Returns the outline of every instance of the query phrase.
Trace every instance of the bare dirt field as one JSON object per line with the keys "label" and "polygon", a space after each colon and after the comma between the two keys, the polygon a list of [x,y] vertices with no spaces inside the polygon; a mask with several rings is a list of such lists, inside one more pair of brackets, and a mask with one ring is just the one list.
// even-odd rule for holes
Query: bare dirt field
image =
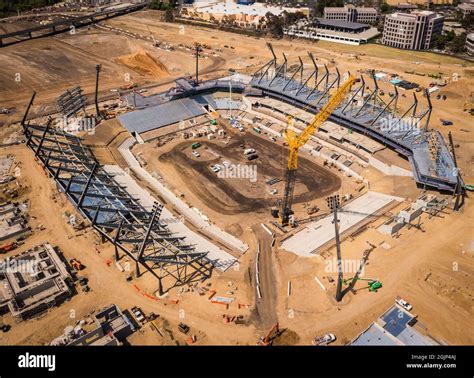
{"label": "bare dirt field", "polygon": [[[281,194],[283,187],[283,181],[278,185],[268,186],[265,181],[275,178],[283,179],[285,166],[280,163],[287,157],[287,150],[275,143],[249,133],[247,133],[238,138],[232,138],[232,142],[227,145],[205,141],[201,141],[203,148],[198,149],[201,155],[198,159],[191,154],[190,142],[183,142],[178,144],[170,151],[159,156],[159,162],[172,165],[182,181],[187,185],[187,190],[197,195],[205,203],[214,210],[223,214],[237,214],[265,212],[277,202],[268,193],[271,189],[277,188]],[[307,202],[324,196],[337,190],[340,185],[340,179],[334,174],[303,157],[300,161],[300,167],[294,199],[295,203]],[[255,168],[255,177],[249,173],[249,177],[221,177],[209,169],[211,164],[222,164],[223,160],[234,165],[232,169],[237,171],[240,167]],[[258,158],[249,162],[243,152],[247,147],[257,150]],[[232,171],[223,168],[225,174],[232,175]],[[242,168],[242,174],[247,172]],[[152,157],[152,153],[147,156]]]}

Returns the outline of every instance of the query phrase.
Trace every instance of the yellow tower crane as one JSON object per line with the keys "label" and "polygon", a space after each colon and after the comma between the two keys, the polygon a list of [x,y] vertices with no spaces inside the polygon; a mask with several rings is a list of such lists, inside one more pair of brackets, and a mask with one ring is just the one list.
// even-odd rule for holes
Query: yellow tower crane
{"label": "yellow tower crane", "polygon": [[287,168],[285,176],[285,186],[283,198],[279,210],[279,217],[281,225],[285,226],[289,224],[293,212],[291,208],[293,200],[293,193],[296,180],[296,173],[298,166],[298,150],[305,145],[313,134],[329,117],[334,110],[338,107],[352,87],[356,80],[354,76],[350,75],[348,79],[337,90],[330,98],[313,119],[301,133],[297,135],[293,129],[288,127],[285,131],[285,137],[289,146],[289,154]]}

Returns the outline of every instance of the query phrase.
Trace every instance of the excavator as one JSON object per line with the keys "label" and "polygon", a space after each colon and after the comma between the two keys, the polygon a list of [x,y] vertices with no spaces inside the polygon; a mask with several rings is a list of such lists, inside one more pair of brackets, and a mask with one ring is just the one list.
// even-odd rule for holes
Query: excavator
{"label": "excavator", "polygon": [[292,118],[290,115],[288,122],[288,126],[285,130],[285,138],[289,147],[289,154],[285,178],[285,183],[284,194],[278,210],[272,209],[272,215],[279,217],[281,226],[294,225],[292,206],[294,189],[296,181],[296,174],[298,166],[298,150],[305,145],[317,129],[328,119],[331,114],[341,103],[349,92],[356,81],[355,77],[350,75],[348,79],[344,82],[330,98],[308,125],[298,136],[291,126]]}
{"label": "excavator", "polygon": [[274,339],[279,336],[281,332],[279,327],[279,323],[276,323],[265,336],[262,336],[258,342],[257,345],[262,346],[268,346],[272,345]]}
{"label": "excavator", "polygon": [[348,285],[352,283],[354,280],[359,281],[368,281],[368,286],[362,288],[360,289],[364,289],[368,288],[370,292],[377,292],[378,289],[382,288],[382,283],[376,279],[371,278],[367,278],[351,277],[353,278],[344,279],[343,282],[344,285]]}

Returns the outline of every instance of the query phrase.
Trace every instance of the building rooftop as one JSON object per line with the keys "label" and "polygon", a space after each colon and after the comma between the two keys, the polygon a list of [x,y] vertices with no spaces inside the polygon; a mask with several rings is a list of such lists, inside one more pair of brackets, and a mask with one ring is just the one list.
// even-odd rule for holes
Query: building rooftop
{"label": "building rooftop", "polygon": [[348,4],[343,7],[325,7],[324,9],[325,13],[326,11],[333,12],[339,12],[343,10],[351,9],[355,9],[358,11],[377,14],[377,10],[375,8],[367,7],[357,7],[352,4]]}
{"label": "building rooftop", "polygon": [[275,15],[281,15],[285,11],[289,13],[294,13],[303,11],[308,8],[297,8],[285,7],[269,6],[265,4],[256,3],[249,5],[233,3],[216,3],[211,5],[207,4],[203,6],[196,4],[195,11],[205,13],[215,14],[234,15],[242,14],[258,16],[263,17],[268,13]]}
{"label": "building rooftop", "polygon": [[102,309],[94,315],[93,328],[87,332],[80,325],[74,328],[70,326],[66,328],[64,334],[52,341],[50,345],[88,346],[118,346],[122,340],[123,340],[136,330],[128,317],[115,305],[111,305]]}
{"label": "building rooftop", "polygon": [[68,284],[70,277],[65,265],[56,251],[50,244],[44,244],[14,256],[0,265],[0,273],[4,277],[0,285],[1,297],[0,307],[8,307],[14,317],[19,317],[26,318],[56,303],[60,300],[70,296],[72,292]]}
{"label": "building rooftop", "polygon": [[413,346],[420,345],[437,345],[437,343],[429,337],[422,334],[412,327],[416,322],[416,317],[396,304],[394,305],[373,323],[350,344],[355,346],[366,345],[374,346],[383,345],[409,345]]}
{"label": "building rooftop", "polygon": [[458,5],[458,9],[459,8],[463,10],[473,10],[474,12],[474,3],[462,3]]}
{"label": "building rooftop", "polygon": [[321,27],[330,27],[343,29],[350,30],[354,30],[366,29],[370,27],[369,25],[361,23],[355,22],[351,22],[339,20],[333,20],[322,18],[316,17],[315,20],[314,26]]}

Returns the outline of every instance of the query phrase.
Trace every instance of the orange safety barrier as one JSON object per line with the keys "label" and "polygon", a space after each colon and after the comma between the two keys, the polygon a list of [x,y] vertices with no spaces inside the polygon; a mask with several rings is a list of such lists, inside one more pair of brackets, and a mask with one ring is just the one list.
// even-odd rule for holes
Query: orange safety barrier
{"label": "orange safety barrier", "polygon": [[146,297],[155,301],[159,301],[159,299],[150,295],[146,293],[142,293],[142,295]]}
{"label": "orange safety barrier", "polygon": [[228,310],[229,304],[224,302],[218,301],[211,301],[211,303],[216,304],[220,304],[226,306],[226,310],[227,308]]}

